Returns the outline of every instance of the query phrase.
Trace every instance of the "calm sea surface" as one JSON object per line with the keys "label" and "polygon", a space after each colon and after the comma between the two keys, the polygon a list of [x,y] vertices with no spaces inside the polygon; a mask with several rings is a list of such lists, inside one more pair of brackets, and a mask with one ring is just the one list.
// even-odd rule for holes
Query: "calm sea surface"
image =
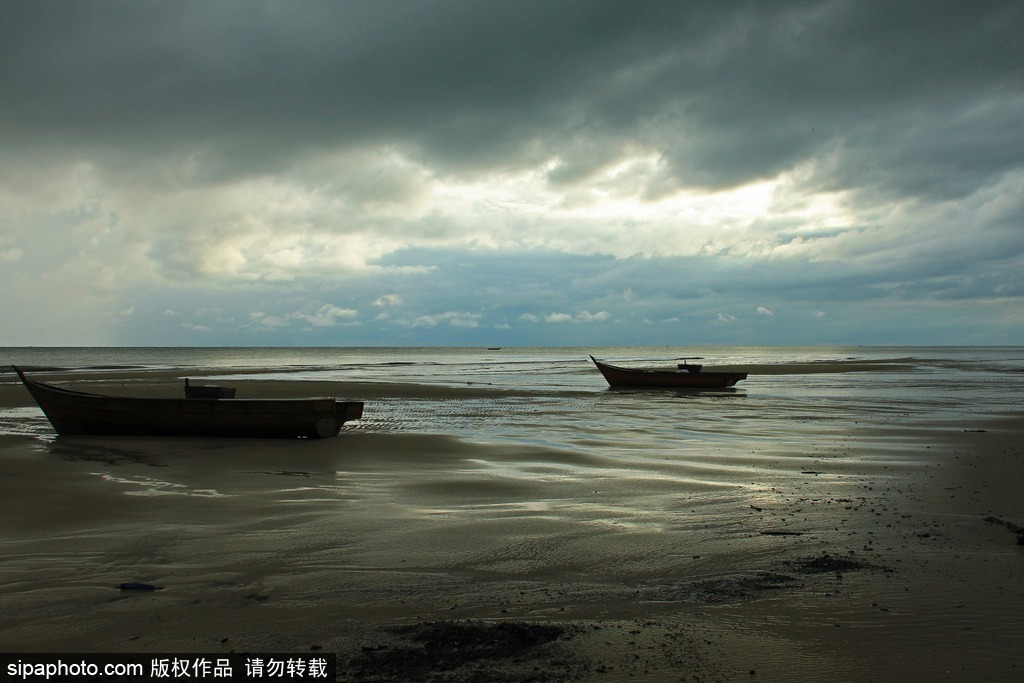
{"label": "calm sea surface", "polygon": [[[742,439],[746,447],[800,437],[801,432],[818,433],[822,423],[883,424],[898,416],[929,424],[1013,412],[1024,406],[1024,347],[795,347],[431,348],[38,348],[0,348],[0,363],[28,368],[74,370],[85,382],[93,372],[115,369],[179,369],[183,376],[194,370],[213,371],[220,382],[229,381],[237,371],[250,379],[293,379],[389,383],[475,389],[467,398],[385,398],[369,402],[360,429],[447,434],[464,438],[531,443],[562,448],[625,451],[666,448]],[[716,365],[754,365],[749,376],[734,391],[687,393],[610,390],[588,359],[588,354],[623,365],[669,365],[685,359]],[[26,416],[35,423],[34,412],[0,412],[0,432],[23,432]]]}
{"label": "calm sea surface", "polygon": [[[393,430],[442,432],[462,436],[540,441],[564,447],[586,432],[588,445],[599,445],[592,437],[619,428],[627,430],[632,445],[639,439],[655,442],[666,436],[677,444],[680,429],[716,439],[733,432],[745,436],[772,432],[771,424],[791,426],[795,421],[875,414],[881,418],[894,411],[937,422],[958,415],[1002,414],[1020,410],[1024,393],[1024,347],[836,347],[780,347],[444,348],[0,348],[0,364],[81,372],[85,381],[91,374],[124,369],[169,369],[213,371],[222,382],[243,371],[247,379],[291,379],[414,384],[477,389],[467,398],[377,400],[368,406],[366,423]],[[627,366],[670,366],[683,359],[698,360],[709,366],[740,365],[768,366],[769,373],[759,374],[756,369],[732,391],[694,393],[611,391],[591,363],[588,354]],[[815,364],[774,374],[771,370],[795,364]],[[817,363],[839,372],[812,372]],[[874,365],[864,372],[862,360]]]}

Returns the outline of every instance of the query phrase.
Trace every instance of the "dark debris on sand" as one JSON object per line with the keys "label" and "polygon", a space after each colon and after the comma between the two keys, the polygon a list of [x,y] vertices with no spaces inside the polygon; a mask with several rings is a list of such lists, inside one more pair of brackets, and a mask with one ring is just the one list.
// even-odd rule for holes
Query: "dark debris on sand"
{"label": "dark debris on sand", "polygon": [[765,571],[697,581],[678,586],[673,590],[660,590],[657,600],[681,600],[689,602],[711,603],[728,602],[751,599],[764,591],[778,589],[793,583],[795,579],[788,575]]}
{"label": "dark debris on sand", "polygon": [[[414,681],[425,683],[568,683],[588,676],[612,672],[600,657],[592,660],[585,657],[587,636],[580,626],[567,623],[495,622],[479,620],[443,620],[388,627],[369,635],[362,647],[348,655],[339,653],[339,680],[355,683],[392,683]],[[859,571],[894,571],[853,557],[835,556],[825,553],[784,562],[785,572],[759,571],[673,585],[650,586],[636,592],[640,600],[715,603],[756,599],[771,590],[791,590],[802,587],[801,577],[812,582],[815,576],[834,574],[840,580],[843,573]],[[655,663],[637,659],[636,663],[644,672]],[[700,669],[696,658],[687,669]],[[680,656],[673,646],[673,657]],[[577,635],[580,639],[570,644]],[[642,633],[637,629],[630,634]]]}
{"label": "dark debris on sand", "polygon": [[984,517],[985,521],[999,525],[1004,527],[1017,535],[1017,545],[1024,545],[1024,528],[1012,522],[992,516]]}
{"label": "dark debris on sand", "polygon": [[704,603],[734,602],[759,598],[765,591],[796,588],[801,585],[796,575],[810,576],[831,573],[841,578],[842,573],[866,570],[889,572],[893,570],[848,557],[835,556],[824,553],[819,555],[783,562],[786,573],[771,571],[756,571],[675,585],[650,587],[644,591],[644,599],[662,601],[680,601]]}
{"label": "dark debris on sand", "polygon": [[429,683],[558,683],[577,679],[586,668],[562,643],[573,636],[571,627],[555,624],[512,622],[489,622],[472,620],[427,622],[389,628],[392,638],[388,643],[363,648],[342,667],[339,680],[363,683],[387,683],[414,681]]}
{"label": "dark debris on sand", "polygon": [[878,570],[883,568],[849,557],[838,557],[824,553],[818,556],[810,557],[784,563],[793,566],[797,572],[805,574],[814,574],[833,573],[840,574],[846,572],[865,570]]}

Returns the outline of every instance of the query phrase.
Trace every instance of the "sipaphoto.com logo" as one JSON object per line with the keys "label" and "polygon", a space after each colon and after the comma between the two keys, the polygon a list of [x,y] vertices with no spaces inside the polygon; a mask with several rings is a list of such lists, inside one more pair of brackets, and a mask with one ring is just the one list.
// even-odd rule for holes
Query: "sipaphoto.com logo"
{"label": "sipaphoto.com logo", "polygon": [[25,683],[97,683],[171,682],[177,680],[185,680],[197,683],[204,681],[222,683],[262,681],[268,683],[322,683],[334,679],[336,671],[336,654],[258,654],[250,653],[188,654],[114,653],[72,654],[9,654],[0,654],[0,683],[14,682]]}

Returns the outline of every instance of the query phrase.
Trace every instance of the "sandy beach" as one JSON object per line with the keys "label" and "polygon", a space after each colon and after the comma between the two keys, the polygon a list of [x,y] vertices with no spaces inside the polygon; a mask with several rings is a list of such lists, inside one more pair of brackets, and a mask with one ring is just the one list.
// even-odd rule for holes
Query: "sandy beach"
{"label": "sandy beach", "polygon": [[[1015,525],[1024,525],[1024,415],[999,414],[936,425],[901,414],[898,399],[850,435],[826,423],[817,440],[787,442],[722,463],[713,458],[666,465],[653,456],[619,474],[622,464],[601,452],[388,430],[373,422],[374,399],[458,400],[493,389],[244,379],[232,382],[245,396],[328,395],[367,401],[366,420],[347,424],[337,438],[317,441],[54,437],[37,418],[25,432],[0,435],[0,615],[0,650],[10,652],[330,652],[338,654],[339,681],[664,681],[668,680],[873,681],[1010,681],[1024,675],[1024,552]],[[121,370],[92,376],[87,390],[111,394],[171,395],[180,390],[180,372]],[[0,407],[11,421],[35,409],[27,392],[8,375],[0,386]],[[156,591],[119,591],[129,580],[158,586]]]}

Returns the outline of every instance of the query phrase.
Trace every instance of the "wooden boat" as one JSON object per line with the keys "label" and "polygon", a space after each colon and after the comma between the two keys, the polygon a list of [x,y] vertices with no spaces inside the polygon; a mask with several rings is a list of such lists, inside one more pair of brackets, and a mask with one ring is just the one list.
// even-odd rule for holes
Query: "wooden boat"
{"label": "wooden boat", "polygon": [[191,385],[189,378],[185,378],[185,383],[184,390],[186,398],[227,399],[231,399],[235,397],[236,391],[234,388],[222,387],[215,385]]}
{"label": "wooden boat", "polygon": [[624,368],[599,361],[591,355],[591,359],[612,388],[665,388],[688,389],[716,389],[732,387],[739,381],[747,378],[747,373],[737,372],[702,371],[702,366],[687,363],[679,364],[677,370],[641,369]]}
{"label": "wooden boat", "polygon": [[59,435],[111,435],[192,436],[271,438],[326,438],[336,436],[344,422],[361,418],[364,402],[338,400],[334,398],[269,399],[199,398],[144,398],[102,395],[76,391],[32,380],[16,367],[17,374]]}

